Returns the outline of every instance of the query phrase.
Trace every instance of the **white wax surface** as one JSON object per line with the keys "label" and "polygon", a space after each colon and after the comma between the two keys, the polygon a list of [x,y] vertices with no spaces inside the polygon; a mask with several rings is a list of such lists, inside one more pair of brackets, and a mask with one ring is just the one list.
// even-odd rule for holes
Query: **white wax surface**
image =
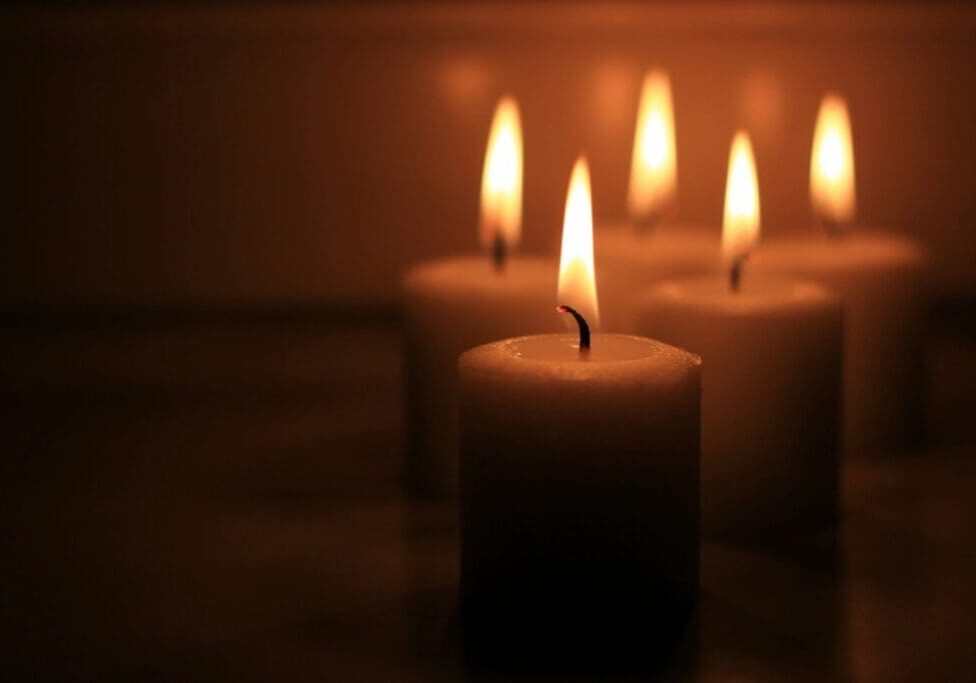
{"label": "white wax surface", "polygon": [[762,245],[749,267],[760,273],[777,274],[817,281],[839,294],[845,305],[844,441],[848,451],[903,445],[917,437],[921,429],[924,370],[924,336],[926,308],[925,278],[926,258],[921,248],[908,239],[881,233],[857,231],[851,234],[832,238],[820,236],[777,241]]}
{"label": "white wax surface", "polygon": [[403,280],[402,295],[405,335],[406,409],[408,421],[407,475],[413,490],[428,495],[455,495],[457,486],[457,359],[463,351],[483,343],[516,335],[561,330],[563,326],[555,310],[558,267],[556,261],[518,257],[510,259],[503,272],[496,272],[487,255],[477,255],[421,264],[409,271]]}
{"label": "white wax surface", "polygon": [[620,335],[593,334],[591,351],[581,358],[576,334],[563,334],[511,339],[482,346],[464,353],[458,363],[461,388],[461,495],[462,605],[477,612],[519,611],[526,603],[541,612],[582,609],[581,605],[603,605],[644,614],[647,619],[687,607],[694,599],[698,577],[699,360],[696,356],[652,340]]}
{"label": "white wax surface", "polygon": [[702,530],[709,536],[753,538],[830,526],[836,517],[842,356],[842,314],[839,300],[819,285],[753,277],[746,271],[739,292],[732,292],[725,277],[666,282],[645,292],[639,303],[639,326],[643,333],[699,354],[702,360]]}
{"label": "white wax surface", "polygon": [[601,330],[612,332],[634,333],[636,320],[634,305],[640,292],[650,286],[665,280],[686,278],[718,273],[720,259],[720,230],[683,226],[663,225],[641,231],[628,224],[597,225],[594,238],[595,262],[602,321]]}

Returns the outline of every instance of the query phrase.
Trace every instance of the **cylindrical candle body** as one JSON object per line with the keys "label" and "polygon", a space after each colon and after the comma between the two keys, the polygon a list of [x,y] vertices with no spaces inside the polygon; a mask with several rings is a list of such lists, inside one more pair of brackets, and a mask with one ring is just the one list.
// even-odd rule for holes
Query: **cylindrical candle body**
{"label": "cylindrical candle body", "polygon": [[702,357],[702,531],[709,536],[756,540],[795,530],[830,527],[837,514],[842,351],[842,310],[839,300],[819,285],[747,278],[737,292],[731,292],[727,281],[711,278],[664,283],[645,293],[639,304],[640,329],[666,342],[689,349]]}
{"label": "cylindrical candle body", "polygon": [[700,359],[684,351],[638,337],[597,334],[587,357],[581,359],[574,335],[545,335],[506,340],[467,351],[459,362],[461,390],[461,605],[464,624],[489,640],[528,641],[548,635],[570,647],[606,639],[645,638],[686,615],[696,599],[698,576]]}
{"label": "cylindrical candle body", "polygon": [[830,239],[796,239],[769,243],[760,248],[753,266],[757,272],[801,278],[818,282],[839,294],[845,306],[844,433],[844,446],[849,451],[905,445],[920,437],[924,397],[925,255],[918,246],[906,239],[877,233],[857,233]]}
{"label": "cylindrical candle body", "polygon": [[595,261],[598,265],[597,280],[601,306],[601,329],[610,332],[634,333],[636,329],[635,301],[638,294],[647,288],[662,281],[717,274],[719,267],[720,231],[678,226],[662,226],[639,230],[630,224],[600,226],[595,233]]}
{"label": "cylindrical candle body", "polygon": [[457,495],[457,361],[462,352],[480,344],[517,335],[559,330],[563,327],[553,309],[556,304],[557,264],[553,261],[524,258],[511,258],[502,271],[496,271],[487,257],[470,257],[421,264],[408,272],[403,281],[402,300],[404,319],[404,356],[407,428],[406,474],[411,490],[422,495],[445,496]]}

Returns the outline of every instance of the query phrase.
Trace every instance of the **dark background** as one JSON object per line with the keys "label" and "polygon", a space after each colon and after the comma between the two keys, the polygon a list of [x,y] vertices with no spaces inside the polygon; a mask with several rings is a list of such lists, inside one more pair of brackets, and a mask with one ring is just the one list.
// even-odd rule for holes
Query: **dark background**
{"label": "dark background", "polygon": [[911,3],[592,3],[532,4],[93,4],[0,9],[0,313],[0,486],[1,664],[14,679],[59,678],[138,680],[483,680],[459,662],[452,614],[457,568],[454,505],[409,499],[401,493],[401,369],[396,295],[399,273],[418,259],[475,249],[480,175],[492,107],[508,91],[521,103],[526,149],[524,250],[555,255],[568,172],[580,150],[591,158],[597,218],[622,215],[639,82],[644,67],[662,64],[673,76],[679,150],[679,214],[685,221],[719,227],[729,140],[739,125],[754,136],[766,235],[808,229],[807,176],[816,105],[827,88],[846,94],[853,117],[860,222],[918,238],[933,255],[925,445],[901,453],[856,453],[843,468],[844,522],[833,550],[777,553],[704,544],[699,637],[673,675],[701,680],[963,680],[973,677],[975,468],[971,414],[976,402],[976,193],[972,170],[976,152],[976,7]]}
{"label": "dark background", "polygon": [[719,229],[729,141],[740,125],[754,136],[766,235],[808,229],[807,172],[818,101],[829,88],[847,95],[853,120],[860,221],[917,237],[935,254],[934,284],[940,297],[976,294],[976,203],[971,172],[976,153],[974,78],[976,11],[970,6],[899,3],[450,3],[121,5],[5,11],[0,32],[0,77],[6,104],[0,114],[5,181],[0,188],[6,227],[0,247],[0,304],[13,309],[58,306],[270,307],[394,301],[398,273],[418,258],[476,249],[477,204],[485,142],[494,104],[505,91],[521,103],[526,149],[524,249],[555,255],[569,170],[580,151],[591,160],[596,214],[610,218],[622,216],[640,77],[647,66],[662,64],[673,76],[679,155],[679,216]]}

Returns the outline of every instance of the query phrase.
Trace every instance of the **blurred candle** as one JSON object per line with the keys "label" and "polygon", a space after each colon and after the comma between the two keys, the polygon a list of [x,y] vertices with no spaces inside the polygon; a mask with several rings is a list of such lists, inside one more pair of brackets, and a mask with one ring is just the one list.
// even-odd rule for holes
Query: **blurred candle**
{"label": "blurred candle", "polygon": [[722,246],[725,275],[664,282],[644,292],[637,306],[640,332],[701,355],[702,361],[702,528],[705,535],[750,540],[788,534],[803,529],[829,528],[836,517],[842,347],[842,315],[839,300],[818,285],[782,279],[752,277],[747,260],[758,239],[760,222],[759,196],[752,151],[747,135],[738,132],[731,147],[725,203]]}
{"label": "blurred candle", "polygon": [[598,313],[594,278],[589,178],[585,161],[577,161],[567,196],[558,298],[579,322],[578,332],[513,338],[481,346],[464,353],[459,362],[461,389],[461,605],[466,631],[493,648],[503,641],[534,656],[538,638],[573,649],[607,639],[647,649],[663,624],[673,634],[675,621],[686,617],[696,598],[698,575],[699,401],[699,359],[690,353],[644,338],[611,334],[589,334],[587,322],[596,324]]}
{"label": "blurred candle", "polygon": [[718,232],[668,223],[673,218],[677,189],[677,155],[671,87],[668,73],[653,69],[644,77],[635,133],[628,196],[629,223],[597,226],[596,253],[600,265],[599,284],[605,295],[605,330],[633,332],[634,294],[651,284],[671,278],[716,273],[718,269]]}
{"label": "blurred candle", "polygon": [[850,120],[844,99],[829,93],[821,104],[813,142],[810,171],[810,198],[814,219],[821,229],[819,235],[787,239],[765,245],[759,253],[756,268],[767,274],[796,276],[819,282],[841,295],[845,308],[844,442],[849,451],[903,445],[918,437],[922,420],[926,258],[922,249],[908,238],[853,229],[856,210],[855,173]]}
{"label": "blurred candle", "polygon": [[404,313],[407,435],[406,465],[408,482],[415,493],[438,496],[455,494],[457,485],[457,357],[466,349],[493,340],[555,328],[549,314],[555,290],[556,264],[554,260],[512,257],[511,252],[517,246],[521,232],[523,153],[518,107],[510,97],[499,102],[492,123],[482,177],[480,239],[485,254],[459,257],[419,265],[407,272],[402,284],[402,305]]}

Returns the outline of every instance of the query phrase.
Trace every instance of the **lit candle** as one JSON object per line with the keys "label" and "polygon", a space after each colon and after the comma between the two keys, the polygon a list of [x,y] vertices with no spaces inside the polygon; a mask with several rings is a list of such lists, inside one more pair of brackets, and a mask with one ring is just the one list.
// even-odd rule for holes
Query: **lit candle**
{"label": "lit candle", "polygon": [[670,79],[664,71],[652,70],[644,77],[634,141],[628,196],[629,223],[598,226],[596,237],[596,256],[600,264],[599,283],[606,300],[605,330],[632,332],[634,327],[634,294],[646,287],[666,279],[716,273],[719,266],[719,231],[672,224],[677,190],[677,154]]}
{"label": "lit candle", "polygon": [[588,331],[599,322],[593,262],[591,205],[587,165],[581,158],[573,169],[566,205],[558,291],[560,306],[579,333],[529,336],[498,341],[467,351],[458,362],[461,388],[460,504],[461,536],[461,607],[467,633],[477,633],[477,642],[533,648],[541,636],[573,649],[608,638],[649,647],[648,634],[685,617],[696,599],[698,574],[699,404],[699,358],[689,353],[645,338]]}
{"label": "lit candle", "polygon": [[731,145],[721,246],[726,275],[664,282],[644,293],[639,302],[639,331],[702,356],[702,531],[708,536],[750,540],[829,527],[836,517],[842,349],[842,315],[839,300],[818,285],[780,279],[752,277],[747,260],[759,236],[760,204],[752,149],[746,134],[739,132]]}
{"label": "lit candle", "polygon": [[844,440],[847,450],[902,445],[919,436],[923,387],[925,280],[926,257],[920,247],[907,238],[852,229],[855,216],[855,173],[850,122],[845,101],[836,95],[827,95],[821,104],[812,149],[810,175],[810,198],[815,218],[821,227],[820,235],[770,242],[759,251],[755,267],[765,273],[794,275],[819,282],[841,295],[845,308]]}
{"label": "lit candle", "polygon": [[557,265],[554,260],[512,257],[511,253],[519,241],[522,213],[522,144],[518,110],[515,101],[505,97],[496,108],[488,143],[482,180],[480,238],[485,254],[430,262],[411,269],[403,279],[402,294],[405,334],[406,408],[408,424],[407,475],[413,491],[426,495],[454,495],[457,484],[457,358],[464,350],[485,342],[519,334],[556,329],[547,314],[554,296]]}

